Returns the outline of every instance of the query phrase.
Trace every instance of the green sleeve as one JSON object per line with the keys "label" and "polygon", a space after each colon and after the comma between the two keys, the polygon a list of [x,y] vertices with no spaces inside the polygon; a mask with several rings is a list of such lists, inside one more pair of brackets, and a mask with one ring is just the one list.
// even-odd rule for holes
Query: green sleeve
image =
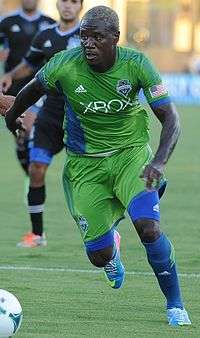
{"label": "green sleeve", "polygon": [[62,52],[55,54],[49,61],[49,62],[44,65],[35,76],[48,90],[56,89],[56,85],[57,81],[59,81],[60,74],[62,73],[62,66],[63,56],[63,52]]}
{"label": "green sleeve", "polygon": [[169,95],[167,90],[163,84],[162,81],[161,75],[151,61],[143,54],[141,54],[140,62],[139,67],[139,81],[140,85],[144,92],[144,94],[147,100],[150,105],[155,102],[162,100],[164,101],[162,102],[169,100]]}

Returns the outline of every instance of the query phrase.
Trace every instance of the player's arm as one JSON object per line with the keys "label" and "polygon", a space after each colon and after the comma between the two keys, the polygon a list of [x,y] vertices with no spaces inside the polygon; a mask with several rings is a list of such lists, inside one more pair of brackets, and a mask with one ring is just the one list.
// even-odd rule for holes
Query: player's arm
{"label": "player's arm", "polygon": [[26,63],[22,61],[22,62],[10,71],[3,75],[0,79],[0,91],[4,93],[6,93],[11,86],[13,81],[14,80],[18,80],[28,76],[32,75],[33,71],[33,69]]}
{"label": "player's arm", "polygon": [[172,103],[169,103],[156,108],[152,108],[154,113],[160,122],[162,126],[158,148],[152,161],[144,170],[142,177],[147,179],[147,189],[151,189],[153,183],[156,182],[157,187],[159,187],[160,180],[163,175],[164,168],[174,149],[177,143],[180,133],[180,122],[178,113],[175,107]]}
{"label": "player's arm", "polygon": [[0,80],[0,91],[6,93],[12,84],[13,80],[19,80],[23,78],[27,77],[33,74],[37,68],[41,65],[44,60],[45,56],[42,49],[41,45],[42,37],[42,33],[38,33],[34,38],[31,45],[29,50],[26,55],[23,59],[21,63],[20,63],[9,72],[3,75]]}
{"label": "player's arm", "polygon": [[161,179],[163,175],[164,168],[174,149],[178,140],[180,133],[180,125],[179,116],[177,111],[171,100],[167,90],[163,84],[159,73],[151,62],[143,55],[142,60],[140,67],[140,73],[139,71],[140,82],[143,89],[148,102],[153,112],[160,122],[162,126],[158,148],[153,159],[152,160],[149,165],[146,166],[142,174],[142,178],[146,179],[146,187],[150,190],[155,183],[158,188]]}
{"label": "player's arm", "polygon": [[4,46],[2,45],[0,45],[0,62],[5,62],[7,60],[9,53],[9,49],[8,48],[4,48]]}
{"label": "player's arm", "polygon": [[6,114],[5,121],[6,119],[6,124],[8,128],[11,132],[15,131],[17,127],[16,123],[16,119],[32,105],[39,100],[42,96],[50,91],[53,92],[57,91],[57,83],[59,80],[59,73],[63,74],[62,73],[62,69],[61,65],[62,61],[62,52],[57,54],[36,74],[34,79],[29,82],[18,94],[16,97],[14,104],[11,108]]}
{"label": "player's arm", "polygon": [[10,48],[6,47],[6,21],[7,20],[3,19],[1,20],[0,21],[0,62],[5,62],[7,59],[9,53],[9,49]]}
{"label": "player's arm", "polygon": [[23,114],[26,110],[36,102],[46,93],[46,89],[43,85],[38,79],[35,78],[29,82],[18,94],[15,99],[14,103],[12,106],[6,113],[5,119],[7,127],[12,133],[16,133],[15,132],[19,127],[18,123],[16,123],[17,118]]}

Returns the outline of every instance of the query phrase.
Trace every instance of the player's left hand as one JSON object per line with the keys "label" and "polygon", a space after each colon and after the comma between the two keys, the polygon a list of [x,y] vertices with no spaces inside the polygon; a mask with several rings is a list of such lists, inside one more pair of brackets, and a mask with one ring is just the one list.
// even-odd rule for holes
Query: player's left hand
{"label": "player's left hand", "polygon": [[145,167],[142,174],[140,176],[146,183],[146,189],[148,190],[152,190],[159,189],[160,183],[163,176],[164,169],[164,165],[163,165],[159,163],[154,163],[153,161]]}

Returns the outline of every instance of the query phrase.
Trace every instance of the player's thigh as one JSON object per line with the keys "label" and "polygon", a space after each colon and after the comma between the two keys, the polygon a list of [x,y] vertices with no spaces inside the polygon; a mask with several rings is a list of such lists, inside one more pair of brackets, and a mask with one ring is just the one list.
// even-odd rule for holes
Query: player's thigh
{"label": "player's thigh", "polygon": [[113,225],[118,219],[122,218],[125,210],[121,203],[113,195],[112,190],[106,179],[102,174],[101,167],[93,169],[91,165],[88,164],[89,159],[81,158],[76,158],[70,157],[66,162],[63,174],[63,182],[66,199],[72,216],[76,222],[80,230],[84,242],[91,241],[103,235],[111,229]]}
{"label": "player's thigh", "polygon": [[152,158],[152,152],[150,147],[148,145],[141,147],[137,147],[126,149],[119,154],[115,161],[117,160],[116,165],[115,193],[118,198],[123,204],[127,208],[131,200],[141,192],[145,190],[145,182],[140,177],[141,174],[145,166],[149,163]]}

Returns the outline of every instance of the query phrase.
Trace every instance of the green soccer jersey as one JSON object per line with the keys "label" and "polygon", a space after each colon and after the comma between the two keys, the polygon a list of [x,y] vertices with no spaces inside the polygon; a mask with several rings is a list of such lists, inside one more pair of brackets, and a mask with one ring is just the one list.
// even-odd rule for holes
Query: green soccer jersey
{"label": "green soccer jersey", "polygon": [[57,89],[62,92],[65,98],[66,120],[65,133],[66,131],[66,144],[68,149],[74,153],[86,155],[102,154],[116,151],[123,148],[135,146],[141,146],[149,142],[148,114],[139,101],[138,96],[140,90],[142,88],[149,104],[153,107],[169,102],[169,98],[168,93],[164,87],[159,73],[144,54],[136,50],[128,48],[117,47],[117,55],[115,63],[112,68],[103,73],[96,72],[88,65],[83,53],[82,48],[78,47],[69,51],[63,51],[57,54],[37,73],[36,77],[49,89]]}

